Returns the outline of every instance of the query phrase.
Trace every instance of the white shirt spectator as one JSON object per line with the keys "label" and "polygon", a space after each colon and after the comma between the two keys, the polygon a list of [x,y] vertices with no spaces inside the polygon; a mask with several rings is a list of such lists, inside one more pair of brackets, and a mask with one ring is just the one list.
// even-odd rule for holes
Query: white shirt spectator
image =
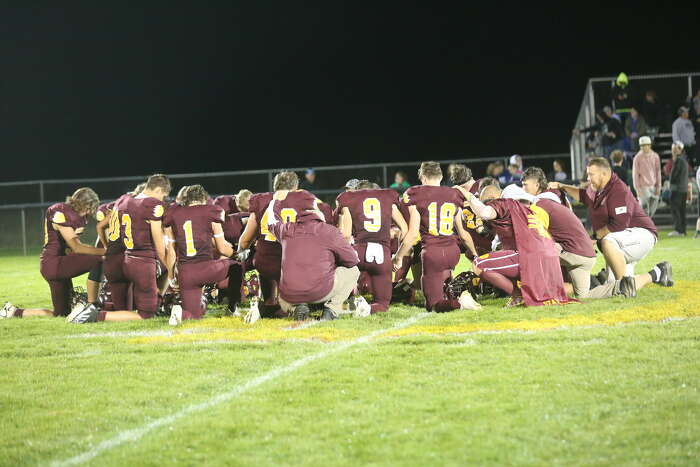
{"label": "white shirt spectator", "polygon": [[694,146],[696,142],[696,137],[692,122],[688,119],[679,117],[673,122],[672,129],[672,135],[673,141],[680,141],[686,146]]}

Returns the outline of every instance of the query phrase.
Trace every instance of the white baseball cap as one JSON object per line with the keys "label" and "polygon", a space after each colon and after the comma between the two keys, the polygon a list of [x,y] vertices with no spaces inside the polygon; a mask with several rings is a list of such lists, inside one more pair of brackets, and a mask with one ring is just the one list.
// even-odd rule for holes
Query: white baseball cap
{"label": "white baseball cap", "polygon": [[639,144],[640,146],[645,145],[651,145],[651,138],[648,136],[643,136],[639,138]]}
{"label": "white baseball cap", "polygon": [[530,202],[530,203],[534,203],[536,199],[535,196],[529,194],[522,188],[514,184],[512,184],[505,187],[502,192],[502,198],[508,198],[518,200],[526,200]]}
{"label": "white baseball cap", "polygon": [[684,149],[684,145],[683,142],[679,141],[674,141],[673,144],[673,146],[675,146],[682,150]]}

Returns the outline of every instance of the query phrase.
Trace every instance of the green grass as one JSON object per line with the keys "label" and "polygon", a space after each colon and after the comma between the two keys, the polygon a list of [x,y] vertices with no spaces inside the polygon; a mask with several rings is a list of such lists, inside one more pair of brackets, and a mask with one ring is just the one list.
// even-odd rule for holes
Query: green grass
{"label": "green grass", "polygon": [[[700,453],[700,364],[700,312],[694,304],[700,269],[696,266],[699,244],[690,239],[664,238],[638,268],[639,273],[664,258],[673,262],[678,288],[666,289],[655,286],[642,290],[636,300],[612,299],[562,307],[502,309],[503,300],[488,300],[484,311],[424,315],[418,307],[395,306],[388,313],[362,320],[345,319],[296,330],[281,329],[290,324],[264,320],[247,329],[232,318],[208,318],[166,335],[149,335],[172,331],[165,320],[72,326],[59,319],[41,318],[0,321],[0,421],[0,465],[46,464],[76,456],[115,436],[224,393],[272,370],[326,350],[338,350],[262,383],[223,402],[161,425],[138,439],[119,444],[87,462],[92,465],[451,465],[477,464],[564,465],[640,465],[697,464]],[[0,297],[28,307],[49,306],[48,288],[38,273],[38,257],[8,256],[0,258]],[[355,339],[412,319],[418,321],[402,331],[390,332],[346,348]],[[521,332],[518,326],[560,318],[557,330]],[[577,319],[605,317],[597,327]],[[656,320],[659,313],[687,319]],[[502,326],[512,330],[491,333],[488,326]],[[467,333],[467,326],[484,327],[483,332]],[[618,317],[626,317],[626,324],[613,325]],[[148,335],[127,335],[131,331]]]}

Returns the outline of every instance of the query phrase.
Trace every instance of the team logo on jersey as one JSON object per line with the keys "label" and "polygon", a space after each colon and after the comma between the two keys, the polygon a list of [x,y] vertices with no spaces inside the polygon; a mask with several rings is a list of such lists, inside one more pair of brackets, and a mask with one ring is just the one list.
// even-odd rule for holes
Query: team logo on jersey
{"label": "team logo on jersey", "polygon": [[615,210],[615,214],[618,215],[622,214],[627,213],[627,208],[626,206],[622,206],[620,207],[616,207]]}
{"label": "team logo on jersey", "polygon": [[105,215],[103,211],[99,210],[98,210],[96,214],[96,219],[98,222],[103,220],[105,219]]}
{"label": "team logo on jersey", "polygon": [[158,218],[162,217],[164,213],[164,209],[163,205],[159,204],[154,207],[153,212],[154,217]]}
{"label": "team logo on jersey", "polygon": [[66,220],[65,216],[62,212],[58,211],[54,213],[52,220],[53,223],[61,224],[66,222]]}

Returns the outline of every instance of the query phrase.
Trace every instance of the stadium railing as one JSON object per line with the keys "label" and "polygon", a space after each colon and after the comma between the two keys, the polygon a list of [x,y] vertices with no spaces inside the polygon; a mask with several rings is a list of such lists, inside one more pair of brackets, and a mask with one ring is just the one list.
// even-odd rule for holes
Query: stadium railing
{"label": "stadium railing", "polygon": [[[659,97],[659,101],[664,107],[664,120],[668,122],[676,118],[676,112],[679,107],[684,104],[693,93],[700,85],[700,72],[645,75],[628,75],[630,86],[636,95],[636,100],[641,100],[647,90],[655,90]],[[601,77],[589,79],[586,85],[582,102],[577,115],[574,128],[588,127],[594,124],[596,120],[596,112],[600,112],[605,105],[612,105],[612,88],[617,76],[614,77]],[[586,135],[572,135],[570,141],[570,158],[573,177],[579,179],[585,171],[585,166],[587,154],[585,141]],[[662,128],[660,132],[664,135],[670,132],[670,128]]]}
{"label": "stadium railing", "polygon": [[[54,203],[64,200],[66,196],[81,186],[90,186],[97,192],[103,202],[110,201],[130,190],[145,179],[145,175],[119,177],[42,180],[7,182],[0,183],[0,251],[25,254],[36,252],[43,245],[43,219],[45,208]],[[400,170],[407,173],[411,184],[417,184],[417,172],[419,161],[313,167],[317,174],[318,189],[314,189],[314,194],[331,204],[349,178],[367,179],[387,188],[393,181],[395,172]],[[302,174],[308,167],[295,168],[174,174],[167,174],[173,182],[174,193],[182,186],[200,183],[213,195],[234,193],[243,188],[256,192],[271,191],[274,175],[281,170],[290,170]],[[452,163],[466,163],[477,177],[483,176],[489,163],[499,161],[507,163],[509,156],[491,156],[474,158],[465,157],[439,161],[445,165]],[[566,159],[567,153],[523,155],[524,166],[539,166],[549,173],[554,159]],[[83,240],[86,244],[95,241],[94,219],[86,229]]]}

